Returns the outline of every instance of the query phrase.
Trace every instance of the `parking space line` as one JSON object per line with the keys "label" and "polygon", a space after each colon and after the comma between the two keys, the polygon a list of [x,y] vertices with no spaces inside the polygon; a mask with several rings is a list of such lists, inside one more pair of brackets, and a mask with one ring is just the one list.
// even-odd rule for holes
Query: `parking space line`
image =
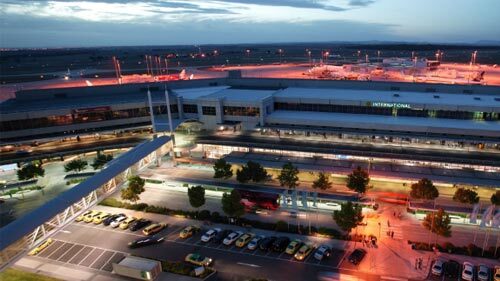
{"label": "parking space line", "polygon": [[72,249],[76,246],[80,246],[79,245],[73,244],[72,245],[68,250],[61,254],[59,258],[56,260],[60,261],[60,259],[61,259]]}
{"label": "parking space line", "polygon": [[[67,242],[63,242],[65,243],[50,255],[46,258],[48,258],[52,260],[56,260],[65,254],[69,249],[70,248],[74,246],[74,244]],[[59,254],[59,257],[53,255],[55,255],[61,249],[66,247],[68,246],[70,247],[63,252],[64,253]],[[54,256],[54,258],[51,257]],[[69,246],[70,245],[72,246]]]}
{"label": "parking space line", "polygon": [[336,264],[336,268],[340,268],[341,263],[343,262],[349,252],[350,251],[345,251],[345,253],[339,261],[337,265]]}
{"label": "parking space line", "polygon": [[51,256],[56,252],[64,245],[66,244],[66,242],[57,240],[53,240],[56,241],[62,242],[60,243],[62,244],[58,246],[60,247],[58,247],[45,257],[46,258],[50,259],[50,255]]}
{"label": "parking space line", "polygon": [[92,268],[92,267],[100,258],[105,252],[106,254],[106,251],[104,251],[102,252],[101,253],[97,258],[96,256],[95,260],[87,267],[91,268]]}
{"label": "parking space line", "polygon": [[115,233],[120,233],[128,235],[130,235],[138,237],[143,237],[143,235],[141,235],[125,230],[120,231],[112,230],[104,228],[99,228],[92,226],[82,225],[78,225],[80,226],[88,228],[98,229],[98,230],[110,232]]}
{"label": "parking space line", "polygon": [[106,261],[99,269],[99,270],[103,270],[103,269],[110,261],[116,254],[119,254],[116,252],[112,251],[111,250],[112,254]]}
{"label": "parking space line", "polygon": [[[85,249],[85,246],[81,245],[78,245],[83,247],[76,253],[75,254],[75,255],[68,260],[68,263],[70,263],[71,259],[72,261],[74,257],[78,256],[83,249]],[[74,245],[77,246],[77,244]]]}
{"label": "parking space line", "polygon": [[91,249],[91,251],[82,259],[80,261],[77,265],[79,265],[91,255],[94,251],[95,250],[97,249],[89,246]]}

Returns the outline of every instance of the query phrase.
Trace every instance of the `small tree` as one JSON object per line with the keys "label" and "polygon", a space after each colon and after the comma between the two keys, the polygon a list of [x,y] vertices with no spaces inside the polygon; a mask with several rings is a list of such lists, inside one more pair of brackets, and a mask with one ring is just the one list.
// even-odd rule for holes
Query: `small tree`
{"label": "small tree", "polygon": [[19,180],[28,180],[39,177],[43,177],[45,172],[41,164],[39,163],[29,163],[21,168],[17,171],[17,175]]}
{"label": "small tree", "polygon": [[462,188],[458,188],[455,192],[453,199],[454,201],[459,202],[465,204],[475,204],[479,202],[479,198],[477,192],[474,191],[469,189]]}
{"label": "small tree", "polygon": [[240,217],[245,214],[244,213],[244,207],[242,203],[241,202],[241,197],[239,193],[236,189],[234,189],[229,193],[224,193],[222,199],[221,198],[222,208],[225,214],[231,217]]}
{"label": "small tree", "polygon": [[353,170],[351,174],[348,175],[347,182],[347,187],[350,189],[355,191],[359,193],[365,193],[369,182],[370,180],[368,172],[363,169],[359,166],[357,168]]}
{"label": "small tree", "polygon": [[496,193],[493,194],[490,199],[492,204],[496,205],[496,206],[500,205],[500,190],[497,190]]}
{"label": "small tree", "polygon": [[422,179],[418,181],[418,182],[411,185],[411,189],[410,196],[415,199],[419,199],[432,200],[438,197],[439,196],[439,192],[435,186],[433,185],[432,181],[426,178],[422,178]]}
{"label": "small tree", "polygon": [[280,175],[278,177],[281,186],[285,186],[291,189],[295,188],[298,184],[298,180],[299,180],[298,176],[297,176],[299,172],[297,168],[290,162],[289,162],[285,164],[284,164],[281,171]]}
{"label": "small tree", "polygon": [[429,213],[426,216],[423,221],[423,226],[428,230],[440,236],[447,237],[451,237],[451,226],[450,224],[451,220],[449,216],[443,209],[439,209],[437,212]]}
{"label": "small tree", "polygon": [[328,189],[332,187],[332,183],[329,180],[328,175],[322,172],[321,171],[318,175],[318,177],[313,183],[312,187],[314,188],[318,188],[324,190]]}
{"label": "small tree", "polygon": [[360,223],[362,222],[363,218],[361,205],[353,204],[350,200],[348,202],[341,204],[341,211],[334,211],[333,218],[338,226],[344,231],[348,233]]}
{"label": "small tree", "polygon": [[259,182],[264,181],[267,177],[268,176],[267,172],[263,167],[263,166],[258,163],[252,161],[248,161],[246,165],[242,166],[242,168],[237,170],[236,174],[237,176],[237,180],[241,183],[245,183],[251,180],[255,182]]}
{"label": "small tree", "polygon": [[134,203],[140,199],[139,195],[146,190],[144,189],[145,181],[145,180],[138,176],[133,176],[128,179],[128,187],[121,190],[121,195],[122,199],[127,200],[134,202]]}
{"label": "small tree", "polygon": [[220,178],[227,179],[232,177],[233,173],[231,169],[231,164],[227,163],[226,160],[225,160],[221,158],[221,159],[216,160],[213,167],[214,171],[214,178]]}
{"label": "small tree", "polygon": [[113,159],[113,155],[109,154],[103,154],[99,152],[98,153],[96,157],[91,165],[95,171],[96,170],[101,169],[105,164]]}
{"label": "small tree", "polygon": [[197,209],[205,204],[205,189],[201,186],[197,185],[199,186],[194,186],[190,188],[188,188],[188,192],[189,202],[192,207]]}
{"label": "small tree", "polygon": [[88,163],[85,161],[81,159],[74,159],[66,164],[65,166],[64,164],[64,168],[66,172],[75,171],[79,172],[85,169]]}

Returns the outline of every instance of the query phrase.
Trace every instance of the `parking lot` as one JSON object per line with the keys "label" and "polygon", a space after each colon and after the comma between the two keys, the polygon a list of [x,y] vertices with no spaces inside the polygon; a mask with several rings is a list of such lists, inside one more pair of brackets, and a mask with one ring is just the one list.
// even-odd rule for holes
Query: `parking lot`
{"label": "parking lot", "polygon": [[[201,241],[201,237],[211,226],[201,225],[200,230],[186,240],[179,237],[179,232],[190,223],[186,220],[171,218],[168,222],[169,226],[158,234],[166,238],[161,244],[132,249],[128,248],[127,243],[144,236],[141,230],[133,231],[85,222],[73,222],[67,226],[55,236],[52,244],[37,255],[37,259],[45,259],[74,265],[86,269],[111,272],[113,262],[117,262],[129,254],[157,259],[175,261],[183,261],[186,255],[190,253],[197,253],[212,258],[214,262],[213,266],[218,272],[219,276],[227,276],[231,278],[235,276],[251,276],[262,277],[266,276],[275,280],[281,280],[285,277],[289,280],[314,280],[319,271],[327,271],[340,272],[347,262],[342,262],[349,253],[342,249],[332,247],[332,255],[329,259],[318,260],[313,257],[315,249],[302,261],[298,261],[291,255],[282,252],[255,250],[249,250],[246,246],[241,248],[236,247],[234,243],[228,246],[211,241],[206,243]],[[374,276],[362,274],[354,271],[356,267],[349,264],[346,269],[351,274],[364,276],[364,280],[377,280]],[[248,233],[250,229],[239,228],[232,226],[226,226],[232,230],[238,230]],[[286,236],[286,233],[273,233],[274,236]],[[259,231],[253,230],[250,232],[260,235]],[[291,235],[291,239],[296,238]],[[318,242],[315,246],[319,246]]]}

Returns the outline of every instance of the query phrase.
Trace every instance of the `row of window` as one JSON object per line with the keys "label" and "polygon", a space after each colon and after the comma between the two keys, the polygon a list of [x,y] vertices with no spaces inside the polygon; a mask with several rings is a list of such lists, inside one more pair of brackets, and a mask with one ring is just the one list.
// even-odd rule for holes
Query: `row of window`
{"label": "row of window", "polygon": [[422,117],[470,120],[487,121],[496,121],[500,120],[500,113],[480,112],[457,111],[441,110],[426,110],[403,108],[377,107],[365,106],[344,105],[324,104],[283,103],[276,102],[274,105],[275,110],[303,111],[324,112],[348,113],[353,114],[371,114],[376,115]]}
{"label": "row of window", "polygon": [[259,116],[260,112],[259,108],[253,107],[240,107],[228,106],[224,106],[223,111],[224,109],[224,115],[239,116],[250,116],[255,117]]}
{"label": "row of window", "polygon": [[[4,121],[0,122],[0,131],[11,131],[27,129],[32,129],[48,127],[84,123],[123,119],[149,116],[149,107],[143,107],[145,108],[140,108],[120,110],[108,110],[80,113],[82,112],[75,112],[71,114],[55,116],[50,116],[46,117],[21,120]],[[167,114],[166,106],[153,106],[154,114]],[[171,113],[178,113],[177,105],[171,105]]]}

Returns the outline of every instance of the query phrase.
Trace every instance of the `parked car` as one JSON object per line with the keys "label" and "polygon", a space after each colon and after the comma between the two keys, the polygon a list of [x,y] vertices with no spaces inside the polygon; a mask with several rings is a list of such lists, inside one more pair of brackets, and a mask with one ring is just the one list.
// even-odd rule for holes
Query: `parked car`
{"label": "parked car", "polygon": [[256,234],[251,233],[247,233],[238,238],[238,239],[235,244],[235,246],[241,248],[248,244],[251,241],[255,235]]}
{"label": "parked car", "polygon": [[285,253],[291,255],[295,254],[295,253],[302,245],[302,241],[299,239],[295,239],[291,241],[286,248]]}
{"label": "parked car", "polygon": [[185,259],[186,262],[200,266],[209,266],[213,261],[212,259],[201,255],[196,253],[191,253],[186,256]]}
{"label": "parked car", "polygon": [[314,258],[318,260],[322,260],[331,256],[332,250],[330,246],[326,245],[321,245],[316,251],[314,255]]}
{"label": "parked car", "polygon": [[214,238],[221,230],[220,228],[209,229],[203,236],[202,234],[201,241],[204,242],[208,242]]}
{"label": "parked car", "polygon": [[121,216],[126,216],[123,214],[113,214],[107,217],[107,218],[102,221],[103,225],[108,226],[110,225],[112,221],[113,221],[117,218]]}
{"label": "parked car", "polygon": [[123,216],[120,216],[114,219],[110,224],[111,227],[114,228],[118,227],[123,222],[127,219],[127,216],[125,215],[121,215]]}
{"label": "parked car", "polygon": [[31,251],[27,254],[31,256],[32,256],[36,255],[49,246],[53,241],[51,238],[48,238],[48,239],[39,245]]}
{"label": "parked car", "polygon": [[443,272],[446,277],[451,278],[458,278],[460,271],[460,265],[457,261],[451,260],[444,264],[444,268]]}
{"label": "parked car", "polygon": [[213,241],[216,243],[222,243],[225,238],[233,231],[229,230],[222,230],[214,237]]}
{"label": "parked car", "polygon": [[478,277],[479,281],[489,281],[490,279],[490,270],[486,265],[482,264],[478,266]]}
{"label": "parked car", "polygon": [[137,248],[150,245],[161,243],[164,239],[164,236],[154,235],[152,236],[146,237],[142,237],[134,241],[128,243],[128,247],[131,248]]}
{"label": "parked car", "polygon": [[146,219],[142,218],[140,219],[139,219],[130,224],[129,228],[131,232],[132,231],[136,231],[151,224],[152,222],[153,221]]}
{"label": "parked car", "polygon": [[86,217],[91,215],[93,216],[98,214],[100,212],[98,211],[93,210],[89,210],[85,212],[78,216],[75,220],[77,222],[83,221]]}
{"label": "parked car", "polygon": [[104,212],[97,211],[95,211],[85,216],[83,220],[84,222],[89,223],[93,222],[93,219],[97,216],[103,213]]}
{"label": "parked car", "polygon": [[243,235],[243,232],[239,231],[233,231],[223,240],[223,244],[226,245],[230,245],[234,242],[241,236]]}
{"label": "parked car", "polygon": [[261,241],[266,237],[262,235],[260,235],[255,237],[248,243],[247,248],[247,249],[251,250],[255,250],[258,246]]}
{"label": "parked car", "polygon": [[136,218],[134,217],[128,217],[120,223],[119,227],[124,230],[128,228],[135,220],[136,222]]}
{"label": "parked car", "polygon": [[192,236],[198,231],[199,231],[199,227],[192,225],[186,227],[179,233],[179,237],[183,239],[184,239],[188,238]]}
{"label": "parked car", "polygon": [[357,248],[359,249],[355,249],[349,256],[348,259],[352,264],[357,265],[362,261],[366,254],[366,251],[363,249]]}
{"label": "parked car", "polygon": [[152,224],[144,229],[143,230],[143,234],[146,235],[153,235],[158,233],[163,230],[163,229],[167,227],[167,224],[161,223],[154,223],[156,224]]}
{"label": "parked car", "polygon": [[304,244],[297,252],[294,256],[295,259],[301,261],[305,260],[309,254],[313,251],[314,247],[312,244]]}
{"label": "parked car", "polygon": [[93,218],[93,223],[96,224],[101,224],[103,221],[104,220],[110,216],[110,214],[108,213],[104,213],[104,212],[98,215]]}
{"label": "parked car", "polygon": [[277,238],[276,240],[273,244],[272,246],[272,250],[278,252],[283,252],[286,248],[289,243],[290,243],[290,239],[288,237],[284,236]]}
{"label": "parked car", "polygon": [[462,279],[468,281],[472,281],[474,278],[474,265],[469,262],[464,262],[463,265],[462,275]]}
{"label": "parked car", "polygon": [[433,265],[431,271],[432,274],[437,276],[441,276],[443,273],[443,268],[445,261],[441,259],[438,259]]}
{"label": "parked car", "polygon": [[277,238],[273,236],[269,237],[267,237],[262,240],[259,245],[259,249],[264,251],[268,251],[271,247]]}
{"label": "parked car", "polygon": [[494,277],[494,281],[500,281],[500,265],[496,266],[495,265],[495,270],[494,273],[495,271]]}

